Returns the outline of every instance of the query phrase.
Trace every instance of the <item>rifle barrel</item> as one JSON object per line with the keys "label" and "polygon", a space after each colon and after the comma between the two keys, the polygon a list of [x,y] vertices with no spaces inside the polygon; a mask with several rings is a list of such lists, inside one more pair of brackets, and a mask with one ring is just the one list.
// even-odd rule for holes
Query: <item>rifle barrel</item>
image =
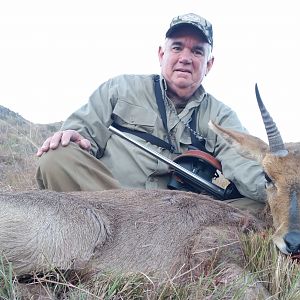
{"label": "rifle barrel", "polygon": [[224,195],[224,190],[216,185],[200,177],[194,173],[187,169],[176,163],[172,160],[151,149],[148,148],[137,141],[129,137],[119,130],[112,126],[109,126],[109,130],[113,133],[138,147],[161,161],[172,167],[176,170],[178,174],[187,179],[194,184],[199,186],[213,195],[219,198],[223,199]]}

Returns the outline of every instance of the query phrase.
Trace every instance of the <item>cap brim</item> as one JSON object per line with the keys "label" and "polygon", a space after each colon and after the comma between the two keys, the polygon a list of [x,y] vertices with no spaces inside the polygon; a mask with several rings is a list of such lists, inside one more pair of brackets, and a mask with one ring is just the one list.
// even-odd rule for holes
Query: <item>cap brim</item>
{"label": "cap brim", "polygon": [[181,24],[172,25],[174,26],[170,27],[166,33],[166,38],[168,38],[172,36],[180,27],[185,26],[190,26],[190,27],[195,29],[200,33],[201,37],[205,39],[205,41],[209,43],[210,44],[209,40],[205,34],[200,28],[193,24],[189,23],[179,23]]}

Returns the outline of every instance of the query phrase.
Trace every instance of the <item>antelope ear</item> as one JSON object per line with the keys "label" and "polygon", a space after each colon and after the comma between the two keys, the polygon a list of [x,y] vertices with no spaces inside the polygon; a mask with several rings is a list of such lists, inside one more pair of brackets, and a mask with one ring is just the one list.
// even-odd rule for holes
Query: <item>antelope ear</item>
{"label": "antelope ear", "polygon": [[218,135],[222,137],[228,144],[235,148],[238,153],[243,156],[249,159],[254,160],[260,163],[265,156],[268,151],[269,151],[269,147],[267,143],[258,138],[248,134],[224,128],[218,125],[210,120],[208,124],[210,128]]}

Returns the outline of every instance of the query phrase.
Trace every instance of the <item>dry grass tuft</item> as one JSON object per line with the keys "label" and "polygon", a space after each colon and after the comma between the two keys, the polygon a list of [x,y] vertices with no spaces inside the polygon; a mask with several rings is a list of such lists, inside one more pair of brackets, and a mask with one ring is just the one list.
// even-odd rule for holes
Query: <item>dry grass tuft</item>
{"label": "dry grass tuft", "polygon": [[299,284],[300,274],[300,266],[298,262],[290,257],[280,253],[272,241],[272,237],[273,231],[271,229],[260,233],[253,233],[249,235],[241,235],[241,241],[247,264],[247,267],[252,273],[256,275],[275,299],[300,299],[300,288]]}

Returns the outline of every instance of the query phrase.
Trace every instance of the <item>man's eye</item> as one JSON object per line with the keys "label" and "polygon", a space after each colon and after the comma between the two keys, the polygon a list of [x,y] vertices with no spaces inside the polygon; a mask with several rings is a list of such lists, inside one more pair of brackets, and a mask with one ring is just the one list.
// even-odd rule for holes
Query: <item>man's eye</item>
{"label": "man's eye", "polygon": [[196,49],[194,50],[193,51],[194,55],[197,56],[203,56],[204,54],[204,52],[202,50]]}
{"label": "man's eye", "polygon": [[173,48],[172,48],[174,52],[180,52],[181,51],[181,47],[177,46],[173,46]]}

